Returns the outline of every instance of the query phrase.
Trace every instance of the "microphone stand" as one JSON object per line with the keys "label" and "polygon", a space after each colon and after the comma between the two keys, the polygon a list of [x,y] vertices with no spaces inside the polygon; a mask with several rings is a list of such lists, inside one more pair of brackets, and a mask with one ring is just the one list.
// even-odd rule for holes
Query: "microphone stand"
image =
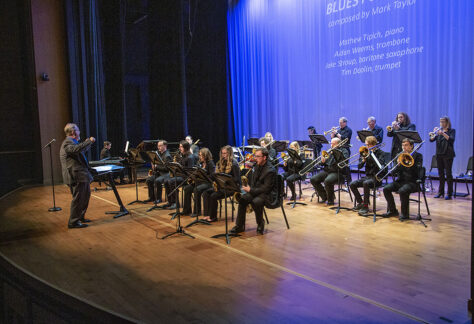
{"label": "microphone stand", "polygon": [[49,147],[50,162],[50,168],[51,178],[53,197],[53,207],[49,208],[48,211],[51,212],[61,211],[62,210],[61,207],[57,207],[55,204],[55,188],[53,171],[52,156],[52,151],[51,147],[52,143],[56,141],[55,139],[52,139],[49,143],[44,146],[43,149],[44,149],[47,147]]}

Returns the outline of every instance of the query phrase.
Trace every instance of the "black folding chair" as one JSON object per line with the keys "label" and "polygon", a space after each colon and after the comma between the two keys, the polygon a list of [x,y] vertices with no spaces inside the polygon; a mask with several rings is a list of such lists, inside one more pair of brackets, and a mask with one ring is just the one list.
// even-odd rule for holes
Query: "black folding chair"
{"label": "black folding chair", "polygon": [[[471,156],[468,161],[466,172],[467,173],[462,173],[455,178],[455,182],[454,197],[456,198],[457,196],[461,197],[465,197],[469,195],[470,195],[469,187],[468,183],[472,183],[473,162],[473,156]],[[457,183],[458,181],[462,181],[466,183],[466,185],[467,193],[457,193]]]}
{"label": "black folding chair", "polygon": [[273,196],[272,202],[268,203],[265,204],[263,211],[268,225],[268,219],[265,208],[271,209],[275,209],[279,207],[281,208],[287,228],[290,229],[287,219],[285,211],[283,207],[284,198],[285,190],[285,186],[284,181],[282,175],[278,174],[277,173],[275,181],[273,193],[274,191],[276,194],[274,198]]}

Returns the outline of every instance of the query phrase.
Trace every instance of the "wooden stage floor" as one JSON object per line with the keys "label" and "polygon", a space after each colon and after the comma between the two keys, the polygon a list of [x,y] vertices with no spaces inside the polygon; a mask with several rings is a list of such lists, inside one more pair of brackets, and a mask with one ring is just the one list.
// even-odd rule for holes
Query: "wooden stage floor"
{"label": "wooden stage floor", "polygon": [[[195,239],[177,235],[162,241],[161,236],[174,231],[176,222],[170,220],[169,211],[158,210],[147,213],[149,205],[128,205],[131,214],[116,220],[103,212],[118,209],[113,193],[109,191],[93,192],[87,216],[93,220],[89,228],[67,230],[71,195],[65,186],[56,187],[56,201],[63,211],[51,213],[51,187],[21,188],[0,200],[0,252],[13,263],[55,287],[91,303],[141,322],[206,323],[291,323],[295,322],[386,323],[424,322],[439,323],[464,323],[468,321],[467,302],[469,297],[471,205],[470,197],[445,201],[428,197],[432,220],[425,229],[418,221],[401,222],[396,218],[372,220],[358,216],[353,212],[344,210],[338,214],[315,202],[309,202],[312,190],[303,190],[307,206],[285,207],[291,229],[287,231],[280,209],[267,211],[270,221],[264,236],[257,236],[254,214],[247,218],[247,231],[227,245],[224,239],[209,238],[224,231],[223,220],[209,226],[199,225],[186,229]],[[118,188],[125,204],[135,199],[135,186],[127,185]],[[351,206],[348,194],[342,193],[342,206]],[[387,207],[383,198],[378,198],[378,208],[381,212]],[[139,197],[146,199],[146,189],[140,184]],[[416,216],[416,204],[411,202],[411,218]],[[182,222],[187,225],[193,218],[183,216]]]}

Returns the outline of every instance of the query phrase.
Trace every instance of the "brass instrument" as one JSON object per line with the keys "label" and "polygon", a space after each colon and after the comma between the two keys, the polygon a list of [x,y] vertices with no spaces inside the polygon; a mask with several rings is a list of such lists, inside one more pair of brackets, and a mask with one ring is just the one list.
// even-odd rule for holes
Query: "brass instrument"
{"label": "brass instrument", "polygon": [[[239,203],[243,193],[244,194],[246,193],[242,190],[241,192],[236,192],[233,197],[235,202],[238,203]],[[249,169],[249,171],[247,171],[246,175],[243,176],[241,176],[242,187],[243,186],[248,186],[248,180],[247,176],[248,172],[252,169]],[[252,213],[253,211],[251,204],[248,204],[246,208],[246,213]]]}
{"label": "brass instrument", "polygon": [[272,165],[276,167],[277,166],[282,163],[286,163],[289,160],[290,156],[284,152],[282,152],[280,156],[281,157],[276,158],[272,161]]}
{"label": "brass instrument", "polygon": [[149,169],[148,172],[148,176],[153,176],[153,169]]}
{"label": "brass instrument", "polygon": [[385,143],[381,143],[369,148],[366,146],[361,146],[359,149],[359,153],[357,153],[342,161],[338,163],[338,168],[343,168],[348,166],[354,163],[358,162],[359,158],[357,155],[365,159],[370,155],[370,152],[374,150],[382,147],[385,146]]}
{"label": "brass instrument", "polygon": [[[424,142],[425,141],[423,141],[416,146],[415,146],[411,153],[400,152],[397,156],[389,162],[381,169],[379,171],[375,176],[376,180],[380,182],[382,181],[390,174],[400,165],[401,165],[408,168],[412,167],[414,164],[414,160],[412,154],[417,151],[421,147]],[[397,161],[397,164],[387,171],[387,173],[381,177],[379,176],[386,171],[383,171],[388,168],[392,162],[393,164],[393,162]]]}
{"label": "brass instrument", "polygon": [[396,126],[400,127],[400,123],[397,122],[397,123],[390,125],[387,126],[386,129],[388,132],[392,132],[393,130],[393,126],[391,125],[398,125]]}
{"label": "brass instrument", "polygon": [[306,167],[299,171],[299,175],[302,176],[306,175],[306,173],[310,172],[316,166],[322,163],[322,158],[327,159],[328,159],[332,151],[332,150],[340,148],[348,142],[348,138],[347,138],[343,140],[342,140],[338,145],[333,148],[331,148],[327,151],[323,150],[321,153],[321,156],[312,161]]}
{"label": "brass instrument", "polygon": [[333,127],[327,131],[324,132],[324,134],[325,136],[330,133],[337,132],[340,128],[340,126],[337,126]]}
{"label": "brass instrument", "polygon": [[429,136],[432,141],[437,135],[437,133],[440,129],[440,127],[435,127],[433,131],[429,133]]}

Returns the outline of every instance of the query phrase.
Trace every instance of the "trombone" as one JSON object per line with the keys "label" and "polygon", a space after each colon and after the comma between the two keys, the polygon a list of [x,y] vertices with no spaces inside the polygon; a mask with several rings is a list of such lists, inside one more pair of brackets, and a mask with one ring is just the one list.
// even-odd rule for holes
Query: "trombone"
{"label": "trombone", "polygon": [[359,157],[357,155],[365,159],[375,150],[385,146],[385,143],[381,143],[369,148],[366,146],[361,146],[359,149],[359,153],[357,153],[342,161],[338,163],[338,168],[343,168],[348,166],[359,161]]}
{"label": "trombone", "polygon": [[325,136],[330,133],[335,132],[337,132],[340,128],[340,126],[336,126],[334,127],[333,127],[327,131],[324,132],[324,134]]}
{"label": "trombone", "polygon": [[340,142],[337,146],[326,151],[324,150],[322,151],[320,156],[314,160],[312,161],[301,170],[298,172],[300,176],[304,176],[305,174],[309,172],[316,166],[322,163],[322,158],[327,159],[328,159],[332,151],[341,147],[347,143],[348,142],[348,138],[346,138]]}
{"label": "trombone", "polygon": [[[416,146],[415,146],[411,153],[400,152],[399,154],[389,162],[381,169],[378,172],[375,176],[376,180],[380,182],[381,182],[390,174],[400,165],[401,165],[408,168],[412,167],[414,164],[414,160],[412,154],[418,150],[423,145],[424,141],[423,141]],[[387,169],[394,161],[397,161],[397,164],[390,169],[381,177],[379,176],[386,171],[383,170]]]}

